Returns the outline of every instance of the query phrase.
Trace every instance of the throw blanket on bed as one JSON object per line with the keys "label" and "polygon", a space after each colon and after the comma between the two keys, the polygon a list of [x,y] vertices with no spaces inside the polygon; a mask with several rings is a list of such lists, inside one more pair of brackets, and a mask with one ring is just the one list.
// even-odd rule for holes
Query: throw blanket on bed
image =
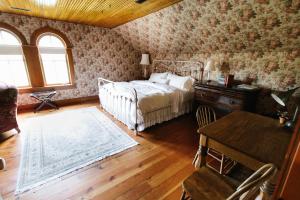
{"label": "throw blanket on bed", "polygon": [[179,105],[183,100],[183,96],[179,89],[165,84],[154,83],[147,81],[132,81],[130,82],[119,82],[107,84],[103,87],[109,87],[109,89],[113,91],[116,95],[120,95],[125,96],[129,98],[134,98],[134,91],[131,89],[134,88],[137,92],[138,102],[138,106],[139,110],[143,113],[154,111],[160,109],[164,107],[171,106],[173,112],[178,112]]}

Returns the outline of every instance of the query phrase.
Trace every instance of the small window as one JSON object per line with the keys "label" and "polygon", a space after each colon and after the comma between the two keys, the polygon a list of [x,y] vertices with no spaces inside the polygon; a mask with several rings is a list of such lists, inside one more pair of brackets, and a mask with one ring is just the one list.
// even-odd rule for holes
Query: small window
{"label": "small window", "polygon": [[40,58],[42,65],[42,69],[44,77],[45,85],[60,85],[71,84],[70,76],[70,72],[68,60],[66,51],[66,47],[64,43],[60,37],[53,34],[47,33],[49,34],[44,34],[39,38],[38,42],[38,46],[40,57]]}
{"label": "small window", "polygon": [[0,81],[7,83],[16,85],[18,87],[29,87],[30,85],[27,68],[24,61],[23,51],[22,50],[21,43],[16,36],[12,33],[4,29],[0,29]]}

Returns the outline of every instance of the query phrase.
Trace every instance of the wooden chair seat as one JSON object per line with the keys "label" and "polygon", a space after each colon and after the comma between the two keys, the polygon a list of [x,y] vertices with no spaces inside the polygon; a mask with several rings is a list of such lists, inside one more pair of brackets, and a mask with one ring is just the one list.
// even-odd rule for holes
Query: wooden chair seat
{"label": "wooden chair seat", "polygon": [[[228,198],[232,193],[234,193],[236,188],[227,180],[226,180],[224,176],[221,176],[212,170],[205,167],[203,167],[196,171],[186,179],[184,181],[182,185],[183,187],[183,191],[187,193],[190,198],[194,200],[219,200]],[[183,195],[182,200],[187,199],[189,199],[184,197],[186,195]]]}

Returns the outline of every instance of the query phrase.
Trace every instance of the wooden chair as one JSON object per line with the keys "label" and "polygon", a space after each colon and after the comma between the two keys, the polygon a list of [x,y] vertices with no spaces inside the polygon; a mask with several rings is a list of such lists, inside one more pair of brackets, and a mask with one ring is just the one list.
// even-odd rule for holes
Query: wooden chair
{"label": "wooden chair", "polygon": [[227,180],[225,176],[219,174],[206,167],[203,167],[184,180],[182,184],[183,190],[181,200],[230,200],[238,200],[236,199],[245,200],[255,199],[261,186],[262,188],[266,181],[270,180],[276,172],[276,167],[272,164],[266,164],[258,170],[243,182],[240,186],[235,189],[234,185]]}
{"label": "wooden chair", "polygon": [[[230,170],[236,163],[229,158],[227,157],[223,154],[216,151],[212,149],[207,149],[207,154],[212,158],[214,158],[212,160],[207,162],[207,166],[221,174],[228,173]],[[200,105],[197,110],[196,112],[196,116],[199,128],[197,131],[200,135],[199,129],[215,121],[216,121],[216,115],[214,109],[208,106],[206,106]],[[198,157],[198,153],[197,152],[193,161],[193,165],[195,163]]]}

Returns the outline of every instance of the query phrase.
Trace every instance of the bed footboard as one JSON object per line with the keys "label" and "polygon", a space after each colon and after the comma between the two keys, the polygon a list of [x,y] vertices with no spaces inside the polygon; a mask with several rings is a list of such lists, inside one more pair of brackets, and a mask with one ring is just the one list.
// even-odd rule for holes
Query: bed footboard
{"label": "bed footboard", "polygon": [[[102,78],[98,78],[99,95],[100,103],[101,107],[104,108],[111,113],[118,119],[124,123],[129,119],[130,121],[130,115],[131,109],[127,109],[125,105],[130,104],[134,105],[134,112],[135,116],[134,127],[134,131],[135,135],[138,135],[138,112],[137,114],[138,105],[137,107],[138,101],[137,93],[136,89],[127,87],[123,87],[119,85],[116,85],[114,81],[109,80]],[[117,105],[109,103],[106,102],[111,101],[115,99],[119,99],[120,97],[122,104],[123,105]],[[118,90],[122,90],[123,92],[118,93],[111,91],[115,89]],[[104,87],[105,85],[111,83],[112,87],[110,88]],[[101,102],[101,98],[103,98],[108,99],[104,102]],[[104,92],[103,96],[101,96],[100,91]],[[117,112],[117,110],[120,110],[120,108],[122,112]],[[128,91],[127,93],[125,92]],[[127,94],[132,94],[130,95]],[[109,109],[107,108],[110,107]]]}

